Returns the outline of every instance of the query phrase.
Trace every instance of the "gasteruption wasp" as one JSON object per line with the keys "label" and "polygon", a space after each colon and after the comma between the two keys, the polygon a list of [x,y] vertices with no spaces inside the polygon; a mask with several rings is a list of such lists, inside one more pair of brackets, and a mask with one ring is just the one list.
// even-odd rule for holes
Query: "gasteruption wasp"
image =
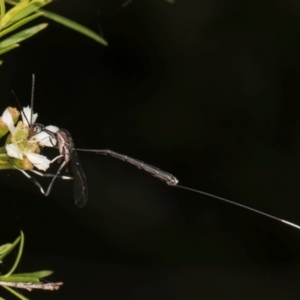
{"label": "gasteruption wasp", "polygon": [[[29,170],[40,176],[53,178],[45,191],[37,179],[29,175],[26,171],[16,167],[15,168],[19,170],[35,184],[46,197],[50,194],[54,183],[57,178],[73,180],[75,204],[79,207],[83,207],[87,203],[88,197],[88,192],[86,176],[79,160],[77,151],[86,152],[110,156],[129,163],[161,180],[170,186],[175,187],[210,197],[248,210],[272,219],[290,226],[300,229],[300,226],[291,222],[242,204],[208,193],[184,186],[179,185],[176,177],[171,174],[141,161],[110,150],[84,149],[75,148],[73,140],[70,134],[67,130],[53,126],[45,126],[39,123],[35,123],[36,116],[33,113],[34,76],[33,74],[32,87],[31,104],[30,115],[28,115],[28,108],[24,108],[22,111],[23,122],[28,124],[28,130],[27,141],[32,142],[38,141],[38,145],[41,147],[47,146],[57,148],[60,154],[51,161],[47,159],[47,166],[43,168],[40,165],[42,160],[38,160],[36,164],[32,161],[35,167],[45,172],[51,162],[57,161],[61,163],[56,174],[52,174],[35,170]],[[64,168],[70,176],[60,175]],[[29,158],[33,154],[23,152],[22,155],[25,155]],[[3,119],[4,113],[2,119],[7,120],[7,117]],[[7,150],[10,147],[6,146]]]}

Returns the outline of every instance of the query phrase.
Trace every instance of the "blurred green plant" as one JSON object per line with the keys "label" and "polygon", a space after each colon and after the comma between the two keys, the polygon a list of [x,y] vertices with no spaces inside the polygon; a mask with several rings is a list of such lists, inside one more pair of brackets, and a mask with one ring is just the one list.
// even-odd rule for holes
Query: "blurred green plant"
{"label": "blurred green plant", "polygon": [[21,288],[26,289],[30,291],[36,288],[47,290],[57,290],[63,283],[48,283],[44,284],[40,282],[40,279],[48,276],[52,274],[52,271],[46,270],[28,273],[14,273],[20,261],[23,252],[24,244],[24,235],[21,230],[20,236],[12,243],[8,243],[0,246],[0,264],[6,256],[19,244],[18,254],[13,265],[9,271],[4,275],[0,275],[0,285],[20,299],[25,300],[29,300],[14,289],[15,288]]}
{"label": "blurred green plant", "polygon": [[[89,29],[71,20],[51,12],[45,10],[41,10],[42,7],[52,2],[52,0],[22,0],[18,1],[6,0],[0,0],[0,38],[15,31],[22,26],[39,17],[43,16],[81,33],[101,44],[107,46],[108,44],[105,39]],[[0,40],[0,55],[5,53],[20,46],[19,43],[24,40],[34,35],[47,27],[48,23],[41,23],[41,24],[22,30],[14,34],[3,40]],[[6,7],[5,2],[13,6],[13,7],[6,11]],[[3,61],[0,61],[1,65]]]}

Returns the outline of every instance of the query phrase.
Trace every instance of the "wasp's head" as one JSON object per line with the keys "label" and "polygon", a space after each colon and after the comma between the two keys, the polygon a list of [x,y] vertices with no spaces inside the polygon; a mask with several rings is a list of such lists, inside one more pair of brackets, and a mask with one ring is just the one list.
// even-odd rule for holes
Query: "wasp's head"
{"label": "wasp's head", "polygon": [[45,126],[39,123],[36,123],[32,125],[29,129],[28,139],[29,139],[34,136],[38,134],[43,131],[45,131]]}

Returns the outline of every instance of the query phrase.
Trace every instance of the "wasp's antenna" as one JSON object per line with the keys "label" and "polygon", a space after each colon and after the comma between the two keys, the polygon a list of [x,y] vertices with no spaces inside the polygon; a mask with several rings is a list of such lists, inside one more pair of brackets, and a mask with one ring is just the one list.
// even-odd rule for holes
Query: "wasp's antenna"
{"label": "wasp's antenna", "polygon": [[12,89],[11,92],[13,95],[17,103],[18,107],[21,112],[22,109],[20,103],[14,91]]}
{"label": "wasp's antenna", "polygon": [[[30,125],[28,126],[32,126],[33,114],[34,95],[35,81],[35,76],[36,75],[32,74],[32,81],[31,96],[31,110],[30,123],[28,123]],[[27,121],[28,122],[28,119]]]}
{"label": "wasp's antenna", "polygon": [[245,205],[241,204],[237,202],[232,201],[225,198],[221,197],[208,193],[198,190],[183,186],[179,185],[175,185],[175,187],[176,187],[193,192],[207,196],[224,202],[234,205],[253,212],[275,220],[285,224],[296,228],[300,230],[300,226],[296,224],[280,218],[274,216],[261,211]]}
{"label": "wasp's antenna", "polygon": [[11,92],[15,98],[16,101],[19,109],[22,115],[23,116],[24,116],[28,124],[29,124],[29,122],[26,116],[23,112],[23,110],[19,101],[16,95],[12,89]]}

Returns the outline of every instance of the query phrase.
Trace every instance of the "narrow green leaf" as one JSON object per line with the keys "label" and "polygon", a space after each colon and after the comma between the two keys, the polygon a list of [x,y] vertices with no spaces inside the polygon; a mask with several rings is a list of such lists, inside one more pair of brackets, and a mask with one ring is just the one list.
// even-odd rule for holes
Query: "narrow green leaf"
{"label": "narrow green leaf", "polygon": [[[1,28],[4,28],[5,26],[13,16],[23,9],[28,3],[25,2],[27,1],[22,1],[14,3],[10,3],[15,6],[9,10],[4,16],[1,21]],[[7,2],[9,3],[9,1]]]}
{"label": "narrow green leaf", "polygon": [[5,2],[11,4],[12,5],[16,5],[20,3],[27,3],[31,1],[32,0],[14,0],[16,1],[12,0],[5,0]]}
{"label": "narrow green leaf", "polygon": [[107,41],[104,39],[99,35],[93,31],[83,26],[78,23],[66,18],[51,12],[44,10],[38,10],[44,12],[44,17],[46,17],[65,26],[70,28],[83,34],[90,38],[91,38],[103,45],[106,46],[108,45]]}
{"label": "narrow green leaf", "polygon": [[5,286],[2,287],[4,288],[20,299],[23,300],[31,300],[27,298],[19,293],[13,289],[9,287]]}
{"label": "narrow green leaf", "polygon": [[0,276],[0,281],[7,282],[14,282],[31,283],[36,283],[40,282],[38,278],[32,277],[23,277],[11,276],[5,277],[7,276]]}
{"label": "narrow green leaf", "polygon": [[15,23],[6,29],[1,31],[0,32],[0,37],[4,36],[6,34],[11,33],[9,32],[13,31],[27,23],[44,14],[42,12],[38,12],[26,18],[24,18],[20,21]]}
{"label": "narrow green leaf", "polygon": [[4,14],[5,16],[5,4],[4,0],[0,0],[0,22],[1,24],[1,19],[2,21]]}
{"label": "narrow green leaf", "polygon": [[39,271],[28,273],[18,273],[18,274],[16,273],[11,275],[10,278],[13,277],[27,277],[38,278],[36,279],[41,278],[43,278],[49,276],[53,273],[53,271],[47,270],[41,270],[43,271]]}
{"label": "narrow green leaf", "polygon": [[3,252],[4,254],[7,250],[8,249],[10,248],[12,244],[8,243],[7,244],[1,245],[0,248],[0,256]]}
{"label": "narrow green leaf", "polygon": [[1,55],[20,46],[19,44],[15,44],[11,45],[7,47],[1,49],[0,47],[0,55]]}
{"label": "narrow green leaf", "polygon": [[42,30],[46,28],[49,25],[46,23],[44,23],[21,31],[16,34],[13,35],[1,42],[0,43],[0,49],[3,48],[5,48],[13,44],[15,44],[24,40],[32,36]]}
{"label": "narrow green leaf", "polygon": [[3,28],[7,27],[20,20],[26,17],[35,12],[40,8],[50,3],[52,1],[50,0],[32,0],[32,1],[25,3],[19,3],[14,7],[6,13],[2,20],[2,28]]}
{"label": "narrow green leaf", "polygon": [[0,65],[2,65],[3,61],[1,59],[0,61]]}
{"label": "narrow green leaf", "polygon": [[11,0],[5,0],[6,3],[10,4],[15,6],[16,5],[20,3],[28,3],[32,0],[15,0],[17,1]]}
{"label": "narrow green leaf", "polygon": [[20,233],[20,241],[18,254],[15,261],[13,265],[9,271],[9,272],[2,276],[4,277],[8,277],[14,272],[18,265],[22,255],[24,244],[24,235],[22,231]]}
{"label": "narrow green leaf", "polygon": [[4,260],[2,259],[7,256],[16,246],[19,242],[21,237],[19,237],[11,244],[10,248],[7,248],[6,252],[2,253],[0,256],[0,260]]}

